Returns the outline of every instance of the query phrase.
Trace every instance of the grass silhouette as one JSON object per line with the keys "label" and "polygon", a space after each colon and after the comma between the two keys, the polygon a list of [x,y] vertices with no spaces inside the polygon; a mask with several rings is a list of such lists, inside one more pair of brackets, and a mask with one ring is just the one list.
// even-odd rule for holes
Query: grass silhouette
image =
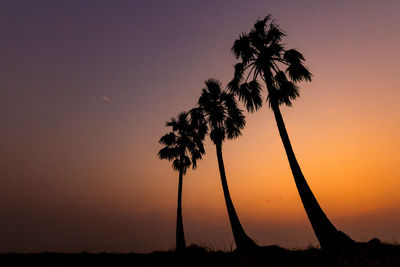
{"label": "grass silhouette", "polygon": [[363,243],[351,250],[346,250],[334,253],[311,247],[303,250],[295,249],[290,250],[275,246],[261,247],[253,251],[235,251],[227,252],[210,250],[196,245],[192,245],[188,247],[183,251],[157,251],[146,254],[126,253],[128,254],[116,253],[101,253],[97,254],[87,253],[72,254],[62,253],[50,253],[24,254],[8,253],[0,254],[0,262],[6,266],[243,266],[364,266],[400,266],[400,246],[396,244],[381,243],[372,241],[367,243]]}

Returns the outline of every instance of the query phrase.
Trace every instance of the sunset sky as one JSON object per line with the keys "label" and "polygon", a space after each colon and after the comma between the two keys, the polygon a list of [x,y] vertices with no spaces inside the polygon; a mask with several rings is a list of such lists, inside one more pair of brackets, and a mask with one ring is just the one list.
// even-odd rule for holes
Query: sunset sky
{"label": "sunset sky", "polygon": [[[283,41],[288,48],[296,48],[304,54],[307,66],[313,75],[313,82],[300,84],[301,96],[291,108],[283,107],[282,111],[293,147],[304,174],[323,209],[337,227],[358,241],[366,241],[374,237],[391,242],[400,242],[400,0],[364,1],[294,1],[281,0],[227,1],[20,1],[0,0],[0,251],[33,252],[45,251],[88,252],[147,252],[174,248],[178,175],[167,160],[158,160],[159,138],[168,131],[164,123],[179,113],[195,106],[206,78],[217,78],[224,84],[232,79],[235,60],[229,49],[240,33],[249,31],[257,18],[270,14],[288,35]],[[241,138],[223,143],[224,160],[232,199],[245,230],[258,244],[300,248],[318,244],[300,200],[271,110],[265,105],[258,113],[246,114],[247,125]],[[215,249],[232,249],[234,245],[224,201],[214,146],[207,137],[206,154],[195,171],[189,170],[183,182],[183,222],[187,241]]]}

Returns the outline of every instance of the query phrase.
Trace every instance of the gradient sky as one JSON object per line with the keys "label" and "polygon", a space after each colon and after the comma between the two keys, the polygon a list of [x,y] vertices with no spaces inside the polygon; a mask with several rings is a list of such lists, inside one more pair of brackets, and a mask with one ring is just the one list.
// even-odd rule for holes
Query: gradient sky
{"label": "gradient sky", "polygon": [[[235,59],[229,50],[238,34],[249,30],[257,18],[270,13],[289,36],[283,40],[289,48],[297,48],[305,55],[307,65],[313,74],[313,83],[301,84],[301,96],[291,108],[281,108],[297,156],[306,178],[324,210],[337,227],[360,242],[375,237],[392,242],[400,240],[400,62],[400,1],[368,1],[173,1],[3,1],[0,5],[0,252],[65,251],[70,252],[91,251],[147,252],[158,249],[168,249],[174,247],[178,173],[172,170],[170,162],[157,159],[158,139],[168,130],[164,125],[172,116],[194,107],[205,79],[218,78],[225,84],[232,78]],[[224,142],[223,151],[231,195],[242,223],[249,235],[262,245],[275,244],[286,247],[304,247],[317,244],[296,189],[272,113],[265,105],[258,113],[247,115],[247,126],[240,139]],[[197,171],[189,171],[184,178],[183,197],[183,217],[187,241],[218,249],[229,249],[234,246],[222,193],[214,146],[207,140],[205,159],[199,162]]]}

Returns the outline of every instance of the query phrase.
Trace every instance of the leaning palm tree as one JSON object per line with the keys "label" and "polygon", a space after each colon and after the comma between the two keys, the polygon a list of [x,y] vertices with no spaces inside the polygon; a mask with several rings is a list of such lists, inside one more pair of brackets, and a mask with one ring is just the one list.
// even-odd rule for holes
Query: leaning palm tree
{"label": "leaning palm tree", "polygon": [[258,247],[253,240],[248,237],[243,228],[240,222],[232,201],[230,195],[226,177],[222,153],[222,144],[225,139],[232,139],[241,135],[241,131],[245,125],[245,118],[236,103],[235,96],[231,93],[221,90],[221,84],[218,80],[210,79],[205,82],[206,87],[202,89],[201,95],[198,101],[198,107],[192,110],[192,114],[200,115],[203,119],[204,123],[208,126],[211,140],[215,144],[221,181],[226,205],[233,234],[237,249],[242,250],[247,250]]}
{"label": "leaning palm tree", "polygon": [[172,131],[162,136],[159,141],[162,145],[166,145],[158,152],[159,159],[168,159],[169,161],[173,161],[173,169],[179,171],[178,195],[177,212],[176,237],[176,249],[181,250],[186,248],[183,225],[182,214],[182,192],[183,176],[186,172],[188,168],[192,165],[193,169],[197,167],[197,160],[201,159],[203,154],[205,153],[203,142],[206,133],[204,127],[200,127],[190,120],[188,112],[183,112],[178,115],[177,119],[173,118],[165,125],[172,127]]}
{"label": "leaning palm tree", "polygon": [[262,88],[258,78],[265,82],[268,103],[274,114],[278,128],[300,197],[309,219],[322,248],[338,248],[353,244],[353,240],[342,232],[338,231],[325,214],[318,203],[303,175],[292,148],[279,106],[283,104],[291,107],[292,101],[299,97],[299,89],[296,84],[301,81],[311,81],[312,75],[303,63],[305,59],[301,53],[295,49],[286,50],[280,39],[286,35],[268,15],[263,19],[259,19],[248,34],[244,33],[235,41],[231,50],[237,59],[242,60],[234,66],[234,77],[227,87],[243,101],[248,111],[253,112],[259,109],[262,105]]}

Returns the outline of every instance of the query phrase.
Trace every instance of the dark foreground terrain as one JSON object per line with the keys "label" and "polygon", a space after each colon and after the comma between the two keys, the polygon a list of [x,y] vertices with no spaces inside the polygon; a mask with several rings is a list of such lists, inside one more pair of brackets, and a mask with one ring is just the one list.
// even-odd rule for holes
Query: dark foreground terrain
{"label": "dark foreground terrain", "polygon": [[276,246],[264,247],[257,251],[251,252],[232,252],[210,251],[200,247],[192,246],[184,252],[164,251],[159,251],[146,254],[137,254],[133,253],[129,254],[109,253],[92,254],[88,253],[73,254],[55,253],[21,254],[10,253],[0,254],[0,266],[117,266],[230,266],[400,266],[400,245],[378,244],[361,247],[348,252],[329,253],[313,248],[305,250],[287,250]]}

